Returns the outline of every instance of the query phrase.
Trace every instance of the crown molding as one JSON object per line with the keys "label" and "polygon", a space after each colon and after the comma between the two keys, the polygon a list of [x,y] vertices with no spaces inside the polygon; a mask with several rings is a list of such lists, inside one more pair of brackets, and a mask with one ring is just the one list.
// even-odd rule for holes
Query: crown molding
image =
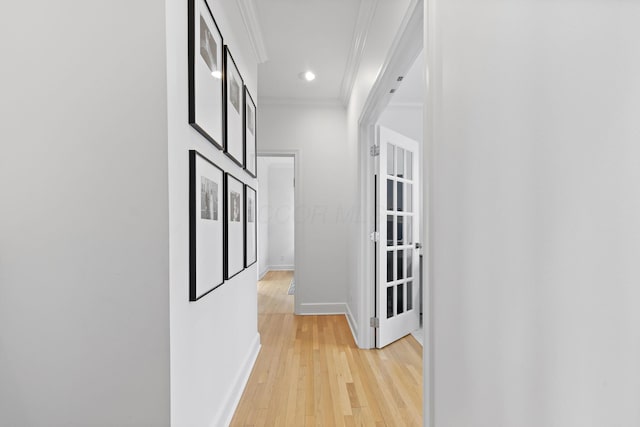
{"label": "crown molding", "polygon": [[345,71],[341,85],[340,96],[343,105],[348,105],[362,57],[371,25],[375,12],[378,0],[361,0],[356,23],[349,53],[347,65]]}
{"label": "crown molding", "polygon": [[248,34],[250,42],[258,64],[264,63],[268,60],[268,56],[261,27],[257,16],[258,16],[254,0],[237,0],[237,4]]}
{"label": "crown molding", "polygon": [[258,105],[265,106],[302,106],[325,107],[335,107],[344,108],[344,106],[339,98],[298,98],[276,97],[258,97]]}
{"label": "crown molding", "polygon": [[417,102],[394,102],[392,99],[391,102],[388,104],[387,108],[399,109],[423,109],[424,103],[416,101]]}

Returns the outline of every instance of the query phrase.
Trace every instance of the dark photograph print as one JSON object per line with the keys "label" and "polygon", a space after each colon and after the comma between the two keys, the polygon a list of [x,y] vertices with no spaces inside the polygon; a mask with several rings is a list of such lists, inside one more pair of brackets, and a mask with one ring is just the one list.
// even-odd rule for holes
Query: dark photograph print
{"label": "dark photograph print", "polygon": [[202,176],[201,179],[201,218],[209,220],[218,220],[218,184]]}
{"label": "dark photograph print", "polygon": [[238,114],[240,111],[240,86],[234,76],[232,75],[230,85],[230,92],[229,96],[230,98],[230,102]]}
{"label": "dark photograph print", "polygon": [[219,70],[217,60],[218,62],[218,47],[202,15],[200,15],[200,54],[210,71],[214,73]]}
{"label": "dark photograph print", "polygon": [[250,135],[254,135],[255,130],[254,119],[254,114],[253,109],[248,104],[246,110],[247,130],[252,134]]}
{"label": "dark photograph print", "polygon": [[230,221],[236,222],[240,222],[240,194],[236,192],[233,191],[230,193],[231,207]]}
{"label": "dark photograph print", "polygon": [[254,215],[255,215],[254,203],[254,199],[248,197],[247,200],[247,222],[250,223],[254,223],[255,221]]}

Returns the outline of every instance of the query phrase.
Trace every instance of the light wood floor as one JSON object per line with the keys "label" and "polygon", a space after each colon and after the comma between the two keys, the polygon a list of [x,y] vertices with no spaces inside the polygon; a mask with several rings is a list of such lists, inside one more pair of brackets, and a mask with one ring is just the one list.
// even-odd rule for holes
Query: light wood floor
{"label": "light wood floor", "polygon": [[294,316],[293,311],[293,296],[286,295],[293,272],[269,272],[258,284],[259,326],[262,348],[231,424],[239,426],[422,426],[422,348],[411,335],[380,350],[361,350],[355,345],[345,316]]}

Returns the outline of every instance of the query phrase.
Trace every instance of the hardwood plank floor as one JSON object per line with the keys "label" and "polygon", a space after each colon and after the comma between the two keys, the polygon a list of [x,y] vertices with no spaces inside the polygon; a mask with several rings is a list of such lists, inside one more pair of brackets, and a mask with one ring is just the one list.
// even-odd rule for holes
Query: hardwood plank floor
{"label": "hardwood plank floor", "polygon": [[230,426],[422,426],[422,346],[410,335],[380,350],[361,350],[355,344],[345,316],[294,316],[293,311],[293,296],[286,295],[292,276],[292,272],[269,272],[258,285],[259,327],[262,343],[262,348]]}

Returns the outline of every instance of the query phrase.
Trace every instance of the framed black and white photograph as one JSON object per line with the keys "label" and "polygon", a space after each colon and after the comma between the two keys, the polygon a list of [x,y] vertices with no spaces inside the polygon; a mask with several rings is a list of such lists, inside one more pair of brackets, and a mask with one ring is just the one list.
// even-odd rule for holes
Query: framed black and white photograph
{"label": "framed black and white photograph", "polygon": [[227,46],[225,46],[224,64],[225,88],[224,116],[225,118],[225,153],[236,163],[243,168],[244,165],[244,149],[243,145],[244,113],[243,98],[244,82],[232,56]]}
{"label": "framed black and white photograph", "polygon": [[256,125],[256,106],[246,86],[244,92],[245,116],[244,135],[245,157],[245,170],[253,177],[257,177],[257,148]]}
{"label": "framed black and white photograph", "polygon": [[246,208],[245,217],[245,254],[244,263],[245,267],[249,267],[257,261],[257,206],[256,208],[257,203],[256,190],[245,184],[245,210]]}
{"label": "framed black and white photograph", "polygon": [[224,105],[223,92],[223,53],[223,39],[206,0],[189,0],[189,123],[202,135],[219,149],[223,149],[223,109]]}
{"label": "framed black and white photograph", "polygon": [[216,288],[224,282],[224,229],[223,206],[224,172],[218,167],[195,150],[189,150],[190,173],[189,207],[190,257],[190,278],[189,301],[196,301]]}
{"label": "framed black and white photograph", "polygon": [[229,279],[241,272],[244,268],[244,245],[245,241],[244,232],[245,211],[244,204],[244,184],[232,175],[226,172],[225,193],[225,235],[226,249],[225,253],[226,263],[225,278]]}

